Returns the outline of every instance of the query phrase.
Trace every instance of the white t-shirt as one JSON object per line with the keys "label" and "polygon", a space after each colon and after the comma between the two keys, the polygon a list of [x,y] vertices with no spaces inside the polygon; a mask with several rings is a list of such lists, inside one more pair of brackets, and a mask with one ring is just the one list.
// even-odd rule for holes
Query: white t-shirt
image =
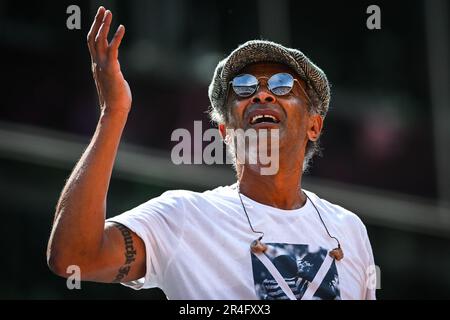
{"label": "white t-shirt", "polygon": [[[142,239],[146,248],[146,274],[144,278],[124,284],[136,289],[158,287],[162,289],[169,299],[289,299],[289,297],[315,299],[375,299],[375,290],[370,289],[370,271],[374,264],[372,251],[365,226],[357,216],[351,212],[320,198],[312,192],[304,191],[310,198],[302,208],[293,210],[284,210],[261,204],[243,195],[242,199],[254,230],[264,232],[263,242],[270,247],[261,258],[251,252],[250,243],[260,236],[252,231],[238,196],[236,185],[215,188],[202,193],[183,190],[168,191],[129,211],[108,220],[125,225]],[[331,235],[339,238],[345,257],[339,261],[330,258],[328,252],[337,246],[336,241],[329,236],[311,201],[315,204]]]}

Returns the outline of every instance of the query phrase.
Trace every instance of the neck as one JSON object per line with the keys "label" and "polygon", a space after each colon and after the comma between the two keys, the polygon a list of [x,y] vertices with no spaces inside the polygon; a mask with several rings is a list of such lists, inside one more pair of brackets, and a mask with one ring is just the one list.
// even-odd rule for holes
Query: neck
{"label": "neck", "polygon": [[296,162],[292,161],[280,162],[278,173],[271,175],[260,175],[260,167],[238,164],[237,169],[240,192],[246,196],[260,203],[282,209],[289,210],[301,208],[306,203],[306,197],[301,190],[301,186],[303,162],[303,157]]}

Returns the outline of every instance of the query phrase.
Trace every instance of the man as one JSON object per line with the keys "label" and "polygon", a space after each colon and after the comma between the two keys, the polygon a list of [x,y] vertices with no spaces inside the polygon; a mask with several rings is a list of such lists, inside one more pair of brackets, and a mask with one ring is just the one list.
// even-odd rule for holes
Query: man
{"label": "man", "polygon": [[299,51],[266,41],[251,41],[241,46],[218,64],[209,89],[212,117],[217,122],[221,134],[236,156],[236,130],[262,132],[268,129],[277,137],[276,144],[267,144],[270,151],[279,154],[276,173],[262,174],[262,162],[249,163],[247,156],[234,158],[238,183],[201,193],[179,190],[169,191],[133,209],[105,222],[105,200],[119,141],[131,107],[131,91],[120,70],[118,59],[118,48],[125,32],[121,25],[108,45],[107,38],[112,17],[111,12],[100,7],[88,36],[88,44],[92,59],[92,68],[100,102],[101,113],[97,128],[91,142],[68,180],[59,200],[47,252],[49,267],[60,276],[66,276],[67,265],[79,265],[83,281],[120,282],[136,289],[160,287],[170,299],[374,299],[369,270],[373,263],[372,251],[365,227],[356,215],[301,188],[302,173],[316,149],[330,97],[328,81],[324,73]]}

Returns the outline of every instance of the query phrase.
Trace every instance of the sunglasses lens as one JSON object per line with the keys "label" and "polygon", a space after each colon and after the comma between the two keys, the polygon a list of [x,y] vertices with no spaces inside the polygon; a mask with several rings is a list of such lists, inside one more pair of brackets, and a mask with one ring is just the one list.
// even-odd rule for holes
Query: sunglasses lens
{"label": "sunglasses lens", "polygon": [[232,86],[235,93],[239,96],[243,97],[247,97],[253,94],[256,90],[258,86],[258,80],[253,76],[248,74],[244,74],[235,77],[232,82]]}
{"label": "sunglasses lens", "polygon": [[280,96],[288,94],[291,90],[293,86],[294,82],[293,76],[287,73],[279,73],[274,75],[268,80],[268,84],[269,90],[275,94]]}

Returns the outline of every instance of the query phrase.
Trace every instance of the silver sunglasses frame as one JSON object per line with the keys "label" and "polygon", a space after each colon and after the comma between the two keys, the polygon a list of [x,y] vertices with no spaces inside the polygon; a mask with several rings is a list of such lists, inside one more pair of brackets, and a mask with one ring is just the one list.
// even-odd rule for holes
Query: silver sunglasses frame
{"label": "silver sunglasses frame", "polygon": [[[289,73],[284,72],[280,72],[274,74],[269,77],[261,76],[263,77],[258,77],[258,78],[251,74],[245,73],[237,75],[233,78],[233,80],[229,81],[228,91],[230,85],[233,89],[233,92],[239,97],[244,98],[248,98],[255,94],[258,90],[260,85],[260,79],[265,79],[269,80],[270,79],[274,76],[278,74],[286,74],[292,77],[293,82],[292,86],[289,91],[285,94],[281,95],[279,95],[273,92],[269,85],[268,80],[267,83],[267,88],[268,88],[270,92],[279,97],[285,96],[291,92],[294,86],[295,81],[298,85],[302,91],[308,101],[308,102],[311,106],[311,101],[308,95],[303,87],[296,78],[295,78]],[[252,93],[247,96],[243,96],[238,94],[235,90],[233,84],[233,83],[234,79],[244,75],[249,75],[253,77],[257,80],[257,85],[255,89]],[[228,97],[228,93],[227,91],[227,95]]]}

